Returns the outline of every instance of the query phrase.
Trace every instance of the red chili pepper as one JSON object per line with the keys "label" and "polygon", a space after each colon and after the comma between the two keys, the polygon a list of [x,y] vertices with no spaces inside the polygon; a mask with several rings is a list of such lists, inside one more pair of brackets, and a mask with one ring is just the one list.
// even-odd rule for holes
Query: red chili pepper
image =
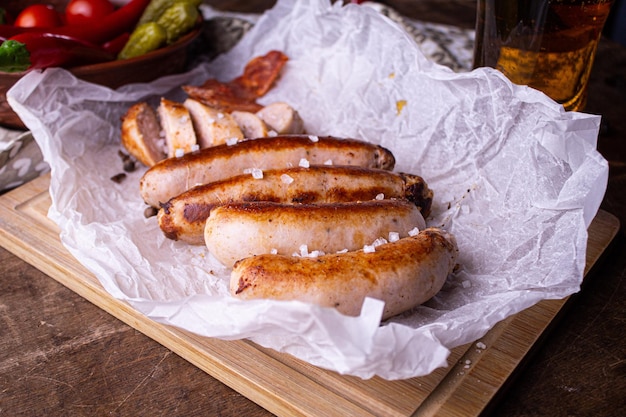
{"label": "red chili pepper", "polygon": [[128,41],[130,37],[130,32],[126,32],[103,44],[103,49],[112,54],[116,56],[120,53]]}
{"label": "red chili pepper", "polygon": [[5,41],[18,34],[31,31],[34,28],[25,28],[4,24],[5,25],[0,25],[0,41]]}
{"label": "red chili pepper", "polygon": [[84,25],[69,25],[53,28],[19,28],[9,25],[0,25],[0,40],[6,40],[20,33],[47,33],[55,35],[61,35],[83,40],[95,44],[102,44],[115,38],[125,32],[129,32],[134,28],[146,7],[152,0],[130,0],[128,3],[111,13],[105,16],[98,22],[94,24]]}
{"label": "red chili pepper", "polygon": [[59,67],[69,67],[106,62],[115,59],[115,55],[106,51],[101,47],[79,39],[47,33],[30,32],[17,35],[3,43],[0,47],[0,71],[9,72],[19,72],[38,68]]}
{"label": "red chili pepper", "polygon": [[69,25],[58,28],[54,33],[70,36],[78,39],[82,39],[95,44],[102,44],[126,32],[130,32],[134,28],[146,7],[152,0],[131,0],[125,5],[105,16],[97,24],[83,25]]}

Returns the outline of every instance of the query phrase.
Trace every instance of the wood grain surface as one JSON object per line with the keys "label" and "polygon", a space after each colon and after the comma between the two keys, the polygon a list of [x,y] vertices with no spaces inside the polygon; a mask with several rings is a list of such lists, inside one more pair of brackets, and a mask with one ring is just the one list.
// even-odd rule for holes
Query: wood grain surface
{"label": "wood grain surface", "polygon": [[[434,416],[456,415],[477,416],[485,409],[560,312],[567,300],[545,300],[499,323],[479,341],[484,347],[472,343],[453,349],[448,361],[450,366],[438,369],[427,376],[398,381],[388,381],[378,378],[364,380],[321,369],[287,355],[269,349],[265,349],[245,340],[227,341],[202,337],[183,330],[156,323],[107,293],[93,275],[73,258],[60,243],[57,226],[46,217],[50,202],[48,192],[49,176],[42,176],[0,197],[0,244],[12,252],[81,296],[167,348],[276,415],[285,416],[392,416],[405,417],[413,415]],[[619,228],[618,219],[601,210],[589,228],[586,273],[590,271],[613,240]]]}

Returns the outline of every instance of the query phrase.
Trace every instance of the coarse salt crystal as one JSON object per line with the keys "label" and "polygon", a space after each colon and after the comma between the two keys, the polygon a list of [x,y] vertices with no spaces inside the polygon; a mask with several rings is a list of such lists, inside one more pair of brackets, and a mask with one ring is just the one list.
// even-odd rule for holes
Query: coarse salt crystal
{"label": "coarse salt crystal", "polygon": [[211,118],[209,118],[205,121],[209,124],[212,124],[216,122],[215,119]]}
{"label": "coarse salt crystal", "polygon": [[380,193],[376,195],[375,199],[378,200],[384,200],[384,196],[385,197],[383,193]]}
{"label": "coarse salt crystal", "polygon": [[191,151],[193,152],[198,151],[200,148],[199,144],[194,144],[193,146],[192,144]]}
{"label": "coarse salt crystal", "polygon": [[344,249],[337,251],[336,254],[341,254],[346,253],[349,251],[347,250],[349,249],[345,248]]}
{"label": "coarse salt crystal", "polygon": [[236,144],[238,141],[239,140],[235,137],[234,137],[226,140],[226,142],[227,146],[231,146]]}
{"label": "coarse salt crystal", "polygon": [[380,237],[379,237],[372,243],[372,246],[376,247],[385,244],[389,242],[384,238]]}
{"label": "coarse salt crystal", "polygon": [[363,248],[363,252],[366,253],[374,253],[376,250],[374,245],[364,245]]}
{"label": "coarse salt crystal", "polygon": [[272,248],[270,251],[270,254],[278,254],[278,250],[276,248]]}
{"label": "coarse salt crystal", "polygon": [[310,166],[310,164],[308,160],[304,158],[301,158],[299,162],[299,166],[305,168],[309,168]]}
{"label": "coarse salt crystal", "polygon": [[300,244],[299,251],[300,255],[304,257],[308,255],[308,247],[306,244],[302,244],[301,246]]}
{"label": "coarse salt crystal", "polygon": [[419,228],[415,227],[409,231],[408,234],[410,236],[416,236],[419,232]]}
{"label": "coarse salt crystal", "polygon": [[285,184],[290,184],[294,182],[294,178],[290,176],[287,174],[282,174],[280,178],[281,178],[281,182]]}
{"label": "coarse salt crystal", "polygon": [[269,138],[270,137],[274,137],[279,135],[278,134],[277,132],[273,130],[269,130],[267,134]]}
{"label": "coarse salt crystal", "polygon": [[259,179],[263,178],[263,170],[262,170],[258,168],[244,168],[243,173],[252,175],[253,177]]}
{"label": "coarse salt crystal", "polygon": [[224,114],[220,112],[217,113],[217,118],[220,119],[224,118]]}
{"label": "coarse salt crystal", "polygon": [[333,161],[330,159],[329,159],[325,161],[324,164],[324,165],[331,166],[333,165]]}
{"label": "coarse salt crystal", "polygon": [[185,152],[184,151],[182,148],[179,148],[175,149],[175,156],[179,158],[183,156]]}
{"label": "coarse salt crystal", "polygon": [[389,234],[388,238],[389,242],[395,242],[399,240],[400,238],[400,236],[398,232],[389,232]]}
{"label": "coarse salt crystal", "polygon": [[477,341],[476,346],[479,349],[483,349],[483,350],[487,348],[486,344],[485,344],[482,342],[478,342]]}
{"label": "coarse salt crystal", "polygon": [[309,135],[308,138],[313,142],[317,142],[319,141],[319,137],[314,135]]}
{"label": "coarse salt crystal", "polygon": [[257,168],[247,168],[243,170],[244,175],[245,174],[251,174],[253,178],[258,179],[262,179],[263,177],[263,172],[261,169]]}
{"label": "coarse salt crystal", "polygon": [[323,255],[323,252],[318,250],[313,250],[315,251],[310,252],[308,256],[308,257],[312,258],[316,258]]}

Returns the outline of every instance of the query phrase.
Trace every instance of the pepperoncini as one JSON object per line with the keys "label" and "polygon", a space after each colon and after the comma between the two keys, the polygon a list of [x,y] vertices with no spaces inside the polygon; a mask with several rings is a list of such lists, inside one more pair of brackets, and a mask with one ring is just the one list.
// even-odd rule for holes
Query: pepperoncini
{"label": "pepperoncini", "polygon": [[151,0],[144,12],[137,26],[131,35],[127,43],[118,56],[118,59],[126,59],[145,54],[164,45],[172,43],[192,29],[201,17],[198,7],[203,0]]}
{"label": "pepperoncini", "polygon": [[178,2],[169,7],[156,21],[159,24],[167,30],[167,43],[169,44],[174,42],[182,35],[190,31],[197,22],[199,15],[198,9],[190,3],[184,2]]}
{"label": "pepperoncini", "polygon": [[130,36],[128,41],[118,56],[118,59],[127,59],[142,55],[157,49],[165,44],[166,44],[168,38],[167,31],[163,26],[155,22],[149,22],[138,25]]}
{"label": "pepperoncini", "polygon": [[187,3],[192,5],[197,8],[202,2],[202,0],[151,0],[142,15],[139,21],[139,24],[150,22],[156,22],[159,18],[165,11],[176,3]]}

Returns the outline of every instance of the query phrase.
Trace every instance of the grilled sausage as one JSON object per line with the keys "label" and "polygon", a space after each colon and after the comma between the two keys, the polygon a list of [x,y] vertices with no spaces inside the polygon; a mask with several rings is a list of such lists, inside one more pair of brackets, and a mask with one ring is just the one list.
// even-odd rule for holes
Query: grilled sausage
{"label": "grilled sausage", "polygon": [[266,201],[285,203],[325,203],[373,200],[382,196],[386,198],[405,198],[415,203],[425,218],[429,215],[433,194],[422,178],[416,175],[394,173],[385,170],[352,166],[312,166],[308,168],[299,167],[264,171],[261,178],[256,178],[249,174],[243,174],[219,181],[195,187],[171,199],[161,207],[158,213],[159,226],[168,238],[194,244],[204,244],[204,227],[211,210],[216,206],[237,202]]}
{"label": "grilled sausage", "polygon": [[285,102],[276,102],[267,105],[256,113],[258,117],[262,120],[274,131],[279,134],[297,134],[304,133],[304,127],[303,122],[297,111]]}
{"label": "grilled sausage", "polygon": [[166,157],[166,147],[164,139],[160,136],[161,128],[156,112],[145,102],[139,102],[130,107],[122,119],[121,134],[121,142],[128,152],[139,161],[147,166],[151,166],[155,164]]}
{"label": "grilled sausage", "polygon": [[458,250],[454,236],[440,229],[428,228],[415,235],[376,247],[374,252],[357,251],[339,254],[330,254],[312,258],[268,254],[255,256],[238,261],[234,266],[230,280],[230,291],[233,296],[242,299],[296,300],[335,308],[344,315],[355,316],[360,313],[363,302],[367,296],[385,301],[383,320],[409,310],[433,297],[440,290],[455,266]]}
{"label": "grilled sausage", "polygon": [[396,161],[391,152],[383,147],[354,139],[343,139],[332,137],[319,137],[300,135],[260,138],[242,141],[232,145],[218,145],[187,154],[178,158],[168,158],[151,167],[140,180],[140,190],[142,197],[147,204],[157,208],[171,198],[195,186],[220,180],[240,174],[249,169],[267,170],[298,166],[304,160],[311,164],[323,164],[328,162],[338,165],[351,165],[392,170]]}
{"label": "grilled sausage", "polygon": [[243,138],[257,138],[269,136],[268,128],[265,122],[259,117],[256,114],[244,111],[232,111],[231,116],[243,134]]}
{"label": "grilled sausage", "polygon": [[189,98],[184,101],[183,105],[189,112],[197,138],[199,147],[204,148],[225,143],[229,140],[242,140],[244,137],[243,133],[231,115],[217,110],[207,106],[195,100]]}
{"label": "grilled sausage", "polygon": [[212,210],[206,222],[204,237],[207,248],[214,257],[228,267],[232,266],[237,260],[255,255],[275,252],[279,254],[288,255],[295,253],[319,251],[327,254],[345,250],[356,250],[372,243],[380,238],[387,238],[392,233],[396,233],[401,237],[406,237],[411,230],[425,228],[425,222],[416,206],[405,200],[371,200],[364,202],[314,204],[287,204],[267,202],[239,203],[218,206]]}
{"label": "grilled sausage", "polygon": [[187,153],[192,151],[197,143],[196,136],[189,110],[185,108],[183,104],[162,98],[157,109],[168,150],[168,157],[173,157],[180,153]]}

